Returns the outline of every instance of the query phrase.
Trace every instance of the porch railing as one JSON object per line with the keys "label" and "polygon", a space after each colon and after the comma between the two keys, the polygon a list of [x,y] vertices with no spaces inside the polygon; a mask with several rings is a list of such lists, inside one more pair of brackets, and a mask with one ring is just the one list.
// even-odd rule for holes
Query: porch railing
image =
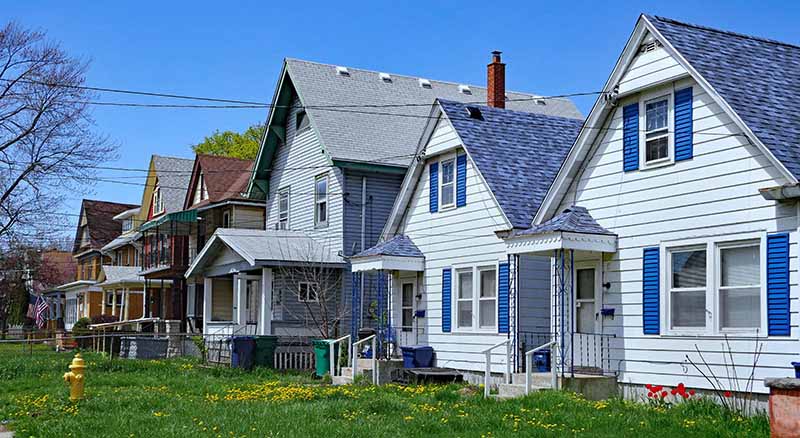
{"label": "porch railing", "polygon": [[511,383],[511,371],[512,349],[512,339],[507,339],[483,351],[485,358],[484,394],[485,397],[489,397],[491,385],[491,376],[492,354],[493,350],[505,346],[506,348],[506,367],[504,375],[504,383]]}
{"label": "porch railing", "polygon": [[354,383],[357,375],[359,359],[357,356],[358,346],[371,340],[371,346],[372,374],[373,374],[372,378],[374,386],[378,384],[378,374],[376,353],[377,335],[371,335],[352,344],[351,350],[352,354],[350,355],[353,381]]}
{"label": "porch railing", "polygon": [[350,343],[351,335],[346,335],[334,340],[329,343],[330,353],[330,374],[331,378],[336,376],[337,365],[340,370],[339,364],[342,352],[342,348],[339,348],[339,356],[337,357],[335,353],[336,345],[342,343],[346,343],[348,350],[349,357],[352,357],[352,347]]}
{"label": "porch railing", "polygon": [[[612,366],[611,347],[617,335],[598,333],[566,333],[562,338],[550,332],[534,332],[520,331],[517,338],[518,358],[524,359],[526,353],[532,348],[556,340],[558,349],[558,354],[552,349],[551,354],[551,361],[559,364],[561,372],[604,375],[612,374],[617,370]],[[526,369],[528,364],[521,360],[520,368]]]}
{"label": "porch railing", "polygon": [[[530,394],[532,387],[532,383],[533,355],[538,351],[540,351],[546,348],[551,348],[552,355],[557,357],[557,341],[551,341],[551,342],[541,345],[525,352],[525,393],[526,395]],[[551,360],[551,388],[555,390],[558,389],[557,366],[555,361]]]}

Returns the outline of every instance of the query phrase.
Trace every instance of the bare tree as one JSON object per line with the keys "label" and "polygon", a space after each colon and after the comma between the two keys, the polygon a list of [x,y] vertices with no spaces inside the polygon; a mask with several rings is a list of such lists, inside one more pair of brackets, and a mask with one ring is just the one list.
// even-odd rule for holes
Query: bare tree
{"label": "bare tree", "polygon": [[342,302],[343,285],[342,280],[342,269],[330,265],[324,262],[323,249],[302,246],[289,249],[282,248],[287,260],[298,260],[290,266],[281,266],[277,271],[278,277],[276,283],[280,283],[290,296],[302,303],[302,313],[285,306],[284,311],[323,338],[332,339],[338,335],[341,326],[348,314],[346,306]]}
{"label": "bare tree", "polygon": [[46,39],[44,32],[25,30],[14,22],[0,28],[0,243],[11,238],[39,238],[63,231],[64,217],[57,214],[65,195],[92,181],[99,163],[113,158],[114,148],[106,138],[93,133],[94,123],[87,108],[94,94],[83,86],[88,63],[68,56],[58,45]]}

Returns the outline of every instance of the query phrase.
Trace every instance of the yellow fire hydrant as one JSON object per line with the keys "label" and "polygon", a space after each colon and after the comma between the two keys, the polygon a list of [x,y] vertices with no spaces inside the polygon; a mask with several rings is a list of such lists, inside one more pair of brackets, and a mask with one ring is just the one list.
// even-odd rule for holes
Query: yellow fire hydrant
{"label": "yellow fire hydrant", "polygon": [[84,371],[86,367],[85,362],[80,353],[77,353],[73,359],[71,364],[69,367],[71,371],[64,374],[64,379],[70,386],[70,400],[73,402],[77,401],[83,398],[84,392],[84,384],[85,382]]}

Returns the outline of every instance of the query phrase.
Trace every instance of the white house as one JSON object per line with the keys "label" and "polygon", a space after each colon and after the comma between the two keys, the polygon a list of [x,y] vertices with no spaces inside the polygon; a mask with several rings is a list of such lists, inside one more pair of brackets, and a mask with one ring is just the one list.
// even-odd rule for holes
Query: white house
{"label": "white house", "polygon": [[[800,161],[798,70],[800,47],[769,40],[642,15],[587,120],[541,205],[530,229],[513,233],[507,240],[509,254],[554,254],[554,296],[576,311],[556,315],[565,321],[562,340],[576,324],[592,320],[596,332],[615,336],[610,353],[620,383],[631,393],[646,384],[677,385],[680,381],[690,387],[713,389],[704,375],[716,375],[723,390],[746,391],[752,374],[752,391],[766,394],[763,378],[791,375],[790,362],[799,358],[797,256]],[[580,218],[564,229],[567,217]],[[581,303],[587,298],[592,305],[587,309]]]}
{"label": "white house", "polygon": [[418,158],[409,170],[384,231],[384,242],[351,258],[354,272],[383,271],[390,281],[390,311],[393,336],[399,346],[423,344],[435,348],[438,366],[466,371],[469,377],[485,369],[485,350],[499,343],[509,341],[509,349],[499,348],[493,352],[492,369],[496,372],[504,371],[508,362],[506,352],[511,352],[511,361],[518,362],[520,351],[549,341],[551,337],[549,258],[540,256],[509,258],[502,236],[516,229],[527,228],[580,128],[582,119],[520,112],[495,107],[438,100],[420,144]]}

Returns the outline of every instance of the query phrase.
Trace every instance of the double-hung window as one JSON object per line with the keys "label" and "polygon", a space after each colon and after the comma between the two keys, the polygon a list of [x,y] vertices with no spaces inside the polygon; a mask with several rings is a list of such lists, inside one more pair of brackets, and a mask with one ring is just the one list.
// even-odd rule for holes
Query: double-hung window
{"label": "double-hung window", "polygon": [[315,226],[319,227],[323,227],[327,226],[328,216],[328,179],[327,175],[321,175],[315,178],[315,186],[314,197],[315,207],[314,212]]}
{"label": "double-hung window", "polygon": [[644,132],[645,152],[644,157],[646,163],[656,162],[669,159],[670,139],[669,127],[670,101],[670,96],[661,96],[644,102],[645,128]]}
{"label": "double-hung window", "polygon": [[290,194],[289,187],[281,190],[278,194],[278,220],[277,224],[276,229],[281,230],[289,230],[289,210]]}
{"label": "double-hung window", "polygon": [[448,158],[450,159],[445,159],[440,162],[441,175],[440,178],[440,208],[446,208],[455,206],[455,158]]}
{"label": "double-hung window", "polygon": [[671,273],[669,294],[671,322],[672,329],[697,329],[706,327],[706,306],[707,260],[705,247],[687,249],[679,249],[670,252],[670,259]]}
{"label": "double-hung window", "polygon": [[165,207],[164,204],[163,199],[158,181],[157,180],[153,193],[152,197],[152,201],[153,207],[152,206],[153,216],[164,212]]}
{"label": "double-hung window", "polygon": [[498,303],[497,270],[495,266],[483,266],[460,269],[456,269],[456,289],[455,294],[457,327],[461,330],[477,329],[482,330],[489,330],[497,328],[497,307]]}
{"label": "double-hung window", "polygon": [[762,252],[760,239],[734,240],[724,240],[711,238],[686,246],[667,248],[667,294],[668,330],[674,332],[689,332],[713,335],[726,332],[754,332],[762,329]]}

